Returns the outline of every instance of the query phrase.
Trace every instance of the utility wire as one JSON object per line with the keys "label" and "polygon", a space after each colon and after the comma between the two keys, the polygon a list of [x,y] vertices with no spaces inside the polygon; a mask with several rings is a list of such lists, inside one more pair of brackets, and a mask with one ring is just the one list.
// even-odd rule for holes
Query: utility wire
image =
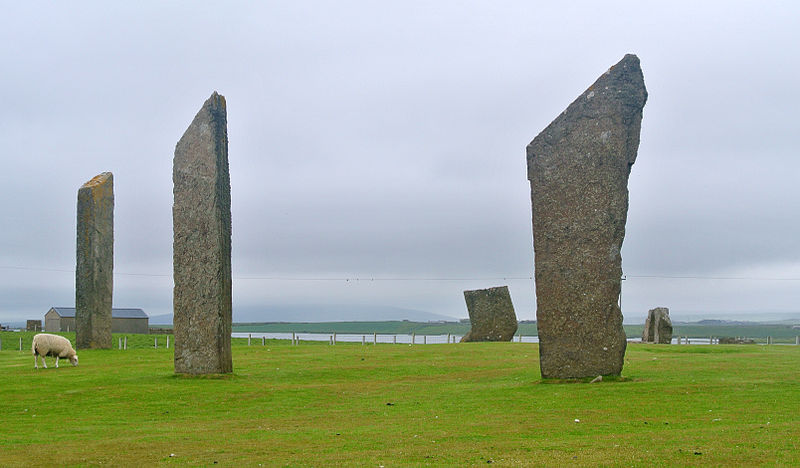
{"label": "utility wire", "polygon": [[[234,276],[233,279],[242,280],[289,281],[328,282],[371,282],[382,281],[408,282],[441,281],[478,281],[501,280],[533,280],[533,276],[458,277],[412,277],[408,276],[402,277],[303,277],[281,276]],[[626,274],[623,279],[672,279],[705,280],[748,281],[800,281],[800,278],[782,277],[747,277],[725,276],[677,275],[636,275]],[[0,265],[0,269],[31,271],[40,271],[70,273],[74,274],[76,270],[49,268],[6,266]],[[114,272],[114,275],[138,277],[172,277],[172,274],[131,273],[122,272]]]}

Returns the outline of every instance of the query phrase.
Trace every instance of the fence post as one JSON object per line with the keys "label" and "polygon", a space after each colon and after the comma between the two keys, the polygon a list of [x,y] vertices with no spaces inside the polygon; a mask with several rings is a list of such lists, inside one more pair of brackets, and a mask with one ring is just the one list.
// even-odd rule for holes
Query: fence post
{"label": "fence post", "polygon": [[120,337],[118,337],[118,349],[121,350],[122,348],[122,338]]}
{"label": "fence post", "polygon": [[124,337],[123,348],[125,350],[127,350],[127,336]]}
{"label": "fence post", "polygon": [[2,349],[2,340],[0,340],[0,352]]}
{"label": "fence post", "polygon": [[365,335],[362,335],[362,346],[365,345]]}
{"label": "fence post", "polygon": [[772,344],[772,338],[773,337],[769,336],[767,338],[767,344],[770,345]]}
{"label": "fence post", "polygon": [[448,333],[447,337],[447,341],[448,345],[450,343],[450,339],[451,335],[452,334]]}
{"label": "fence post", "polygon": [[373,345],[377,345],[377,334],[378,333],[374,332],[373,339]]}
{"label": "fence post", "polygon": [[415,344],[415,333],[412,333],[412,339],[411,343],[412,345]]}
{"label": "fence post", "polygon": [[20,336],[19,341],[19,351],[22,351],[22,339]]}
{"label": "fence post", "polygon": [[796,341],[795,345],[800,345],[800,335],[796,336]]}
{"label": "fence post", "polygon": [[334,332],[333,335],[333,344],[335,345],[337,341],[337,333]]}
{"label": "fence post", "polygon": [[156,337],[154,337],[154,348],[157,349],[158,347],[158,338]]}
{"label": "fence post", "polygon": [[251,342],[252,334],[250,334],[252,333],[248,334],[248,346],[252,345],[251,344]]}
{"label": "fence post", "polygon": [[333,335],[330,335],[330,339],[329,344],[332,345],[334,344],[333,337]]}
{"label": "fence post", "polygon": [[393,344],[396,344],[397,337],[395,334],[393,337]]}
{"label": "fence post", "polygon": [[170,337],[168,334],[166,337],[166,349],[169,349],[169,345]]}

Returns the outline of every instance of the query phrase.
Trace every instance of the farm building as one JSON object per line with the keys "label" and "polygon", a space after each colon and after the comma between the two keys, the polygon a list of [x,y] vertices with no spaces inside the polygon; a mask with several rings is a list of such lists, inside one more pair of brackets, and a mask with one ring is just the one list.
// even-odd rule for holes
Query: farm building
{"label": "farm building", "polygon": [[[112,333],[124,333],[149,334],[149,318],[143,310],[138,308],[112,308]],[[59,307],[52,307],[45,315],[45,332],[66,332],[75,330],[75,308]]]}

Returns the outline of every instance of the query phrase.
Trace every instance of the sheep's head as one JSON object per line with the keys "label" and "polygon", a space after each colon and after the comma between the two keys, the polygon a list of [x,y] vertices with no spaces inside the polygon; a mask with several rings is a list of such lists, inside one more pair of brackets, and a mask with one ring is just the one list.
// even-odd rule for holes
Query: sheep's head
{"label": "sheep's head", "polygon": [[69,360],[73,366],[77,366],[78,364],[78,358],[77,354],[69,358]]}

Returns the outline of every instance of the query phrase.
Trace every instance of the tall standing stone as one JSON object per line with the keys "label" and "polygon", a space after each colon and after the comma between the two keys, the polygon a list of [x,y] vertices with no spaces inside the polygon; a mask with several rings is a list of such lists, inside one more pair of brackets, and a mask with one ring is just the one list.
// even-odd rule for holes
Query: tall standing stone
{"label": "tall standing stone", "polygon": [[516,332],[518,325],[510,294],[507,286],[484,289],[463,291],[471,324],[471,330],[459,341],[464,342],[489,341],[510,341]]}
{"label": "tall standing stone", "polygon": [[544,378],[576,378],[621,374],[626,343],[618,301],[622,271],[620,251],[624,237],[628,203],[628,176],[637,154],[643,109],[647,96],[639,60],[635,55],[628,55],[607,71],[527,146],[528,177],[531,185],[538,331],[539,335],[541,373]]}
{"label": "tall standing stone", "polygon": [[648,315],[644,327],[642,337],[642,342],[646,342],[664,344],[670,344],[672,339],[673,328],[671,320],[669,316],[669,309],[665,307],[658,307],[648,311]]}
{"label": "tall standing stone", "polygon": [[231,339],[232,315],[231,250],[231,213],[226,106],[225,98],[215,92],[204,104],[176,146],[173,165],[174,200],[173,213],[174,235],[174,331],[175,337],[174,358],[175,372],[191,374],[232,373]]}
{"label": "tall standing stone", "polygon": [[113,212],[114,208],[113,175],[108,171],[95,176],[78,190],[77,219],[76,284],[76,311],[75,316],[76,348],[81,349],[109,349],[112,345],[111,326],[112,320],[113,268]]}

